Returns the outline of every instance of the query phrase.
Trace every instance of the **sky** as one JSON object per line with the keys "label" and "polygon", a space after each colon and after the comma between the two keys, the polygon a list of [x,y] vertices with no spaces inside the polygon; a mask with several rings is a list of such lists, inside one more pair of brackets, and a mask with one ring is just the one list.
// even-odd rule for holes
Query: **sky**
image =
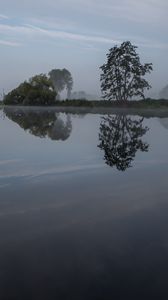
{"label": "sky", "polygon": [[147,78],[152,87],[149,96],[157,96],[159,91],[168,83],[168,61],[167,57],[168,47],[168,36],[167,34],[168,22],[167,14],[168,10],[168,0],[57,0],[0,0],[0,52],[1,56],[0,63],[0,93],[9,91],[14,88],[20,83],[36,74],[47,73],[54,68],[67,68],[72,74],[74,81],[74,90],[83,90],[89,93],[100,95],[100,66],[106,62],[106,55],[111,47],[115,45],[119,45],[124,41],[130,40],[134,45],[138,46],[137,51],[139,53],[142,63],[148,62],[153,62],[153,72]]}

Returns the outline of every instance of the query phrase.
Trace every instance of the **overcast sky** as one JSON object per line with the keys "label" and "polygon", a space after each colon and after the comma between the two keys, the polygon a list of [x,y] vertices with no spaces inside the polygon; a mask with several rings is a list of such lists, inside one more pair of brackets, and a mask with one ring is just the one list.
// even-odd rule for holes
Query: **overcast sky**
{"label": "overcast sky", "polygon": [[0,84],[0,94],[3,88],[8,91],[24,80],[36,74],[43,73],[47,73],[53,68],[66,68],[70,70],[74,79],[74,90],[84,90],[91,93],[100,94],[99,76],[100,72],[99,67],[105,62],[108,49],[115,45],[127,40],[138,46],[138,52],[140,55],[142,62],[153,62],[154,72],[148,78],[153,87],[151,94],[156,94],[162,87],[168,83],[168,61],[167,57],[168,49],[168,20],[167,16],[168,12],[168,0],[76,0],[0,0],[0,51],[1,55],[0,66],[1,79]]}

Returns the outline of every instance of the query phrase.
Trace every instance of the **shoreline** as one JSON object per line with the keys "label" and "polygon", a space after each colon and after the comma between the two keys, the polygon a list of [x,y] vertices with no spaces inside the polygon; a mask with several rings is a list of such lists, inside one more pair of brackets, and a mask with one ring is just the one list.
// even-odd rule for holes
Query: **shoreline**
{"label": "shoreline", "polygon": [[43,110],[54,111],[60,113],[82,114],[112,114],[133,115],[138,115],[144,117],[159,117],[164,118],[168,117],[168,106],[166,107],[151,107],[153,108],[147,107],[116,107],[107,107],[99,106],[95,107],[87,106],[62,106],[64,105],[56,106],[23,106],[13,105],[7,106],[9,105],[3,105],[5,106],[0,106],[0,109],[15,110],[34,111],[32,110],[39,111],[45,111]]}

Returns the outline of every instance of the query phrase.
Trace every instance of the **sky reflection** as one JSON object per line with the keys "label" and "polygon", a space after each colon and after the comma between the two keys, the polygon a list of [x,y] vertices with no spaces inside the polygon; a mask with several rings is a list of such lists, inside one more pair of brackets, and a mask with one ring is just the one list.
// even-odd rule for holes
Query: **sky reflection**
{"label": "sky reflection", "polygon": [[[111,299],[111,295],[116,299],[164,299],[163,295],[167,297],[167,253],[168,207],[167,200],[168,194],[167,190],[168,166],[167,152],[168,148],[168,131],[158,118],[143,119],[139,117],[127,116],[123,118],[124,122],[128,122],[131,129],[130,134],[135,134],[135,143],[131,144],[125,126],[117,115],[106,116],[92,115],[56,114],[50,122],[50,112],[41,115],[36,118],[36,109],[33,109],[33,120],[28,117],[24,111],[17,116],[16,111],[8,113],[8,117],[0,118],[0,138],[1,142],[0,153],[0,248],[0,271],[1,278],[0,293],[2,300],[25,299],[39,300],[48,299]],[[110,145],[121,145],[120,137],[123,133],[123,127],[125,133],[123,137],[125,142],[129,144],[128,151],[135,149],[130,161],[131,167],[125,169],[125,173],[118,170],[116,158],[111,167],[104,159],[104,148],[100,149],[98,145],[107,140],[108,134]],[[64,130],[70,119],[71,129],[66,139],[60,138],[59,127]],[[53,124],[58,139],[50,139],[49,133]],[[144,144],[148,151],[140,151],[139,142]],[[35,120],[41,120],[43,133]],[[115,127],[116,120],[124,126]],[[55,126],[57,119],[63,126]],[[107,126],[107,131],[101,126]]]}

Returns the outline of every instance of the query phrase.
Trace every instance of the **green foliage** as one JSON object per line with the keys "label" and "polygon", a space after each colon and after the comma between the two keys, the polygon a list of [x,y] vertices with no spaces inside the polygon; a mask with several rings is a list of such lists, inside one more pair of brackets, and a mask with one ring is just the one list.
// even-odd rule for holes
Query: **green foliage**
{"label": "green foliage", "polygon": [[49,78],[44,74],[39,74],[41,75],[36,75],[29,79],[29,82],[31,86],[41,89],[45,90],[48,89],[54,89],[54,87],[50,78]]}
{"label": "green foliage", "polygon": [[127,109],[132,108],[139,109],[152,108],[150,109],[161,108],[168,108],[168,100],[160,99],[159,100],[147,98],[148,99],[143,100],[139,100],[135,101],[134,100],[130,101],[115,101],[97,100],[93,100],[91,101],[83,99],[78,100],[74,99],[61,101],[56,101],[54,105],[56,106],[65,107],[80,107],[103,108],[112,108],[110,107],[118,108],[122,108]]}
{"label": "green foliage", "polygon": [[103,72],[101,75],[101,88],[104,98],[108,100],[126,100],[130,99],[134,96],[139,96],[144,98],[144,90],[152,87],[148,83],[146,79],[143,78],[146,73],[150,73],[152,70],[152,63],[148,63],[141,65],[139,56],[136,52],[136,46],[132,45],[130,41],[127,41],[122,43],[120,47],[116,46],[110,49],[107,55],[107,63],[100,67]]}
{"label": "green foliage", "polygon": [[13,90],[5,96],[4,100],[4,104],[7,105],[22,105],[24,100],[24,96],[21,95],[19,89],[19,87]]}
{"label": "green foliage", "polygon": [[21,83],[17,88],[13,90],[4,97],[4,104],[7,105],[50,105],[54,104],[56,95],[56,93],[54,90],[51,80],[44,74],[40,74],[30,78],[28,82]]}

